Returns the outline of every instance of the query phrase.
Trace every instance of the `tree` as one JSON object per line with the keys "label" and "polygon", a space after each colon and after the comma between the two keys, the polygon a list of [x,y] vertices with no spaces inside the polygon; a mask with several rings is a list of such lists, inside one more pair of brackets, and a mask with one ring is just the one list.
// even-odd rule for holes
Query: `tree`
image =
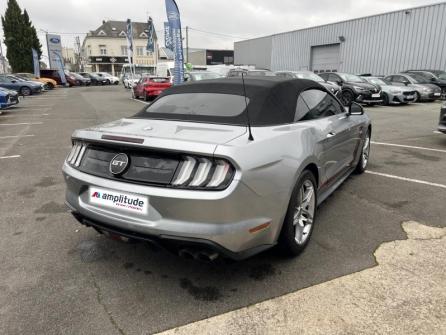
{"label": "tree", "polygon": [[30,42],[33,49],[34,48],[37,52],[40,60],[42,53],[42,46],[39,39],[37,35],[37,32],[35,28],[29,18],[29,16],[26,9],[25,8],[23,15],[24,23],[26,31],[27,29],[26,35]]}
{"label": "tree", "polygon": [[4,16],[1,16],[5,40],[4,40],[7,50],[6,56],[12,68],[13,72],[33,72],[32,48],[36,49],[39,55],[39,59],[42,53],[40,41],[39,41],[36,30],[30,20],[26,9],[22,15],[21,9],[16,0],[8,0],[7,7]]}

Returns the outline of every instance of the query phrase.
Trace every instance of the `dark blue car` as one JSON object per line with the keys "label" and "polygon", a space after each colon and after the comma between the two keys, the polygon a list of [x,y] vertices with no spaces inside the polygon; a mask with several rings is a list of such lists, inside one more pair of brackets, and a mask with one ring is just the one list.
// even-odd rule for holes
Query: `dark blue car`
{"label": "dark blue car", "polygon": [[0,88],[0,109],[3,109],[19,103],[18,94],[17,92],[2,88]]}
{"label": "dark blue car", "polygon": [[25,96],[34,94],[42,92],[42,86],[40,83],[28,81],[18,80],[20,79],[7,75],[0,75],[0,87],[16,91],[21,95]]}

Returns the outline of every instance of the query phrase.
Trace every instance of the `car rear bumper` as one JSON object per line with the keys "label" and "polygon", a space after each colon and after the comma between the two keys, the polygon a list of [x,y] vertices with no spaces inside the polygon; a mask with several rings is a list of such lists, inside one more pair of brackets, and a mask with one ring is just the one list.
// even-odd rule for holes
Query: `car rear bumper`
{"label": "car rear bumper", "polygon": [[[222,191],[201,191],[181,190],[132,184],[114,181],[86,174],[64,164],[63,172],[67,186],[66,195],[66,202],[75,217],[84,224],[92,226],[101,231],[107,231],[128,237],[144,240],[170,241],[182,245],[200,245],[234,259],[242,259],[274,245],[283,219],[283,214],[287,204],[282,204],[278,201],[260,196],[239,180],[234,180],[228,188]],[[128,193],[148,197],[148,214],[130,213],[114,208],[99,207],[90,201],[89,187],[95,187],[118,192]]]}

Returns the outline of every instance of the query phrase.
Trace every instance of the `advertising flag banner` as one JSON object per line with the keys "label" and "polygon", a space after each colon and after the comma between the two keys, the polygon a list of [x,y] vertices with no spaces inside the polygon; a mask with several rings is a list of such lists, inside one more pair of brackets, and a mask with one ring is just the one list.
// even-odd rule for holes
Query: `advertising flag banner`
{"label": "advertising flag banner", "polygon": [[154,34],[155,36],[155,30],[152,18],[150,17],[149,16],[148,25],[148,36],[147,51],[153,53],[155,50],[155,39]]}
{"label": "advertising flag banner", "polygon": [[49,59],[49,65],[50,69],[54,69],[59,70],[60,68],[60,63],[58,57],[55,55],[62,55],[61,35],[50,34],[46,34],[47,43]]}
{"label": "advertising flag banner", "polygon": [[57,59],[57,67],[54,67],[57,69],[61,79],[62,84],[65,85],[67,82],[65,75],[64,63],[62,58],[61,53],[59,53],[55,51],[53,51],[53,53],[51,57],[49,58],[53,58],[53,56],[56,61]]}
{"label": "advertising flag banner", "polygon": [[33,47],[32,49],[33,63],[34,70],[34,74],[38,79],[40,76],[40,65],[39,60],[38,53]]}
{"label": "advertising flag banner", "polygon": [[171,34],[170,29],[169,22],[164,22],[164,31],[165,47],[170,50],[173,51],[173,43]]}
{"label": "advertising flag banner", "polygon": [[127,19],[127,38],[128,56],[128,61],[131,65],[132,64],[133,52],[133,29],[132,24],[130,19]]}
{"label": "advertising flag banner", "polygon": [[180,15],[178,7],[175,0],[165,0],[167,17],[168,19],[173,45],[173,49],[175,57],[174,78],[173,84],[177,85],[181,84],[184,80],[184,62],[182,40],[181,26]]}

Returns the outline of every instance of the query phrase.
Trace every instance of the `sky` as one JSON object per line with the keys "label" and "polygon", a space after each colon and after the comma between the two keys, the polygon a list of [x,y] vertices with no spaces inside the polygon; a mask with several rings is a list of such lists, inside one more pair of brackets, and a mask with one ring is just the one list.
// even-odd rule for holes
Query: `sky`
{"label": "sky", "polygon": [[[257,37],[365,16],[396,10],[435,3],[440,0],[280,0],[177,0],[181,15],[182,27],[190,26],[189,47],[216,49],[233,49],[234,41]],[[153,18],[161,45],[163,45],[163,23],[166,19],[164,0],[21,0],[17,0],[22,9],[26,8],[45,48],[44,31],[62,33],[62,45],[73,48],[75,36],[80,36],[82,40],[86,33],[99,27],[103,20],[125,20],[129,17],[133,21],[146,21],[149,15]],[[6,9],[7,0],[0,0],[0,14],[3,15]],[[0,37],[3,42],[3,32],[0,24]]]}

